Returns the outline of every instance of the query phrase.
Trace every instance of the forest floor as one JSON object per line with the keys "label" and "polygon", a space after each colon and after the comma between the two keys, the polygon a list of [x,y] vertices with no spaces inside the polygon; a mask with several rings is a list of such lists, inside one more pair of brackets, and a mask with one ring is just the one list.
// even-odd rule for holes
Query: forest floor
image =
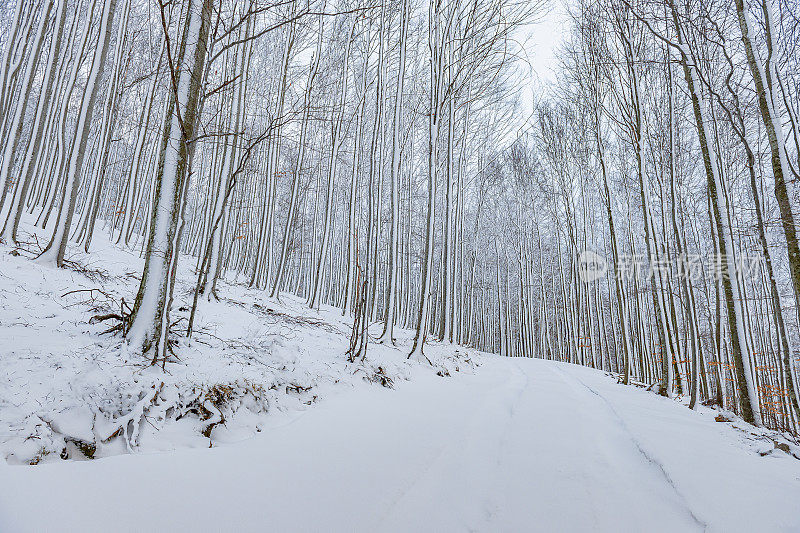
{"label": "forest floor", "polygon": [[[332,307],[312,312],[300,298],[284,296],[280,303],[234,282],[220,284],[220,302],[201,301],[198,336],[176,346],[180,361],[167,364],[166,371],[150,368],[114,336],[102,333],[111,323],[88,323],[93,315],[114,309],[134,294],[141,258],[98,238],[91,256],[73,252],[69,269],[44,267],[0,244],[0,455],[0,531],[471,531],[800,531],[800,449],[772,432],[748,426],[727,412],[728,422],[716,422],[717,411],[705,408],[695,411],[639,388],[619,385],[613,377],[592,369],[541,360],[506,359],[434,342],[427,350],[433,366],[406,360],[411,332],[399,331],[398,348],[371,344],[366,362],[347,363],[349,323]],[[193,258],[185,258],[176,294],[178,309],[190,302]]]}

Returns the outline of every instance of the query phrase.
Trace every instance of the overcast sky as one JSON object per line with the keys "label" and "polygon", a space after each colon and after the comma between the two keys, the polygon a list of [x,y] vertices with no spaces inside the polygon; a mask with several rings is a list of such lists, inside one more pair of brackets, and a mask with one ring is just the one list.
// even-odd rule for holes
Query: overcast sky
{"label": "overcast sky", "polygon": [[556,66],[555,51],[563,40],[568,27],[568,22],[564,0],[542,0],[546,3],[537,20],[521,28],[515,37],[522,54],[529,65],[520,82],[520,98],[521,108],[505,138],[506,142],[512,142],[531,127],[530,119],[535,99],[540,99],[547,89],[547,85],[556,80]]}
{"label": "overcast sky", "polygon": [[524,30],[525,39],[524,46],[533,71],[532,74],[534,82],[538,79],[543,82],[554,81],[555,56],[555,50],[562,41],[567,28],[567,18],[564,0],[546,0],[545,8],[538,21],[527,26]]}

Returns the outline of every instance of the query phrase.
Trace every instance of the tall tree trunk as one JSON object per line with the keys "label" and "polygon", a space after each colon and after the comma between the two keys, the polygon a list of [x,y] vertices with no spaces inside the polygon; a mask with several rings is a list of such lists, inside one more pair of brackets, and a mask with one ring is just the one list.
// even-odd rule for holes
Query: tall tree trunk
{"label": "tall tree trunk", "polygon": [[182,209],[189,162],[195,146],[194,139],[199,114],[211,16],[214,8],[214,0],[189,0],[180,47],[175,64],[170,66],[173,84],[155,180],[154,201],[143,274],[133,308],[127,333],[128,344],[133,350],[151,354],[153,363],[157,362],[159,356],[166,358],[169,332],[169,299],[174,281],[173,265],[179,252],[178,225]]}

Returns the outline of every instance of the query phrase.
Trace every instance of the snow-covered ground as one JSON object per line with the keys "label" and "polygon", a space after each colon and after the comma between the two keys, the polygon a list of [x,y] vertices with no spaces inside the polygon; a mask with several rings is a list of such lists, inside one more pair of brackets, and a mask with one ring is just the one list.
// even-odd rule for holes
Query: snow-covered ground
{"label": "snow-covered ground", "polygon": [[[0,245],[0,457],[0,532],[70,531],[800,531],[800,460],[800,447],[776,448],[776,434],[737,422],[717,422],[713,410],[689,411],[684,405],[635,387],[624,387],[600,371],[541,360],[504,359],[445,344],[433,344],[426,349],[435,366],[407,361],[410,332],[400,331],[398,348],[371,345],[366,362],[347,363],[349,323],[333,308],[311,311],[300,298],[284,296],[280,303],[235,283],[221,284],[221,302],[201,302],[198,333],[190,344],[183,339],[175,351],[181,359],[162,370],[148,367],[139,356],[126,352],[118,337],[100,334],[112,324],[88,322],[93,315],[112,310],[134,294],[141,262],[137,255],[98,238],[91,256],[73,252],[71,269],[44,268]],[[180,275],[175,318],[183,317],[191,295],[193,258],[185,258]]]}
{"label": "snow-covered ground", "polygon": [[194,257],[182,258],[172,318],[176,323],[177,361],[166,365],[166,370],[150,367],[139,354],[129,353],[118,335],[103,334],[115,321],[94,322],[92,316],[119,311],[123,300],[132,304],[143,262],[137,254],[113,244],[98,233],[90,255],[71,249],[67,268],[57,269],[40,265],[31,260],[36,246],[31,236],[20,255],[11,255],[11,247],[0,244],[0,457],[12,464],[36,464],[91,456],[98,458],[132,452],[162,451],[192,447],[205,448],[250,437],[277,421],[309,408],[332,394],[355,387],[378,387],[409,379],[416,373],[443,375],[474,370],[476,352],[449,345],[432,345],[426,350],[435,367],[406,360],[411,332],[398,330],[399,347],[370,344],[366,360],[349,364],[346,354],[352,324],[335,309],[310,310],[303,299],[284,294],[280,301],[267,298],[264,291],[247,289],[242,283],[220,283],[220,301],[201,300],[191,343],[183,337],[192,299]]}
{"label": "snow-covered ground", "polygon": [[32,467],[5,467],[0,473],[0,513],[3,531],[650,531],[799,531],[800,462],[781,451],[759,455],[773,444],[713,419],[712,412],[694,413],[673,402],[634,388],[620,386],[602,373],[570,365],[534,360],[496,359],[488,360],[477,373],[444,380],[427,373],[393,391],[376,387],[351,390],[251,439],[213,449],[117,456],[90,462],[69,461]]}

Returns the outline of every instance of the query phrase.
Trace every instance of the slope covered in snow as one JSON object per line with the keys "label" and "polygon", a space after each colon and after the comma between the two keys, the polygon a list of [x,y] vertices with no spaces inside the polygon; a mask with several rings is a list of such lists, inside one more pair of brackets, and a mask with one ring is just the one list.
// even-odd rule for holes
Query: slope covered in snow
{"label": "slope covered in snow", "polygon": [[270,428],[253,439],[213,449],[120,456],[91,462],[63,462],[35,467],[5,467],[0,492],[0,513],[5,531],[79,530],[304,531],[794,531],[800,529],[800,462],[781,451],[759,455],[773,445],[763,439],[714,420],[711,412],[694,413],[673,402],[637,389],[620,386],[602,373],[570,365],[534,360],[496,359],[487,360],[477,373],[444,380],[428,373],[391,391],[380,388],[362,388],[334,397],[286,424]]}
{"label": "slope covered in snow", "polygon": [[71,249],[67,268],[55,269],[32,262],[36,246],[32,236],[20,255],[10,255],[11,247],[0,245],[0,457],[12,464],[40,464],[68,458],[103,457],[132,452],[146,452],[210,446],[248,438],[280,419],[304,411],[337,391],[355,387],[391,386],[418,373],[443,375],[473,370],[476,352],[449,345],[430,345],[426,351],[436,366],[422,365],[407,359],[410,332],[398,330],[398,347],[370,344],[366,359],[350,363],[346,355],[352,323],[334,308],[310,310],[304,299],[284,294],[279,301],[237,283],[220,283],[220,301],[201,299],[191,341],[184,336],[194,289],[194,257],[183,258],[173,307],[175,358],[165,369],[150,367],[140,354],[130,353],[118,335],[103,333],[115,324],[114,320],[100,321],[92,317],[116,312],[134,296],[142,263],[138,255],[109,243],[99,235],[90,256]]}

